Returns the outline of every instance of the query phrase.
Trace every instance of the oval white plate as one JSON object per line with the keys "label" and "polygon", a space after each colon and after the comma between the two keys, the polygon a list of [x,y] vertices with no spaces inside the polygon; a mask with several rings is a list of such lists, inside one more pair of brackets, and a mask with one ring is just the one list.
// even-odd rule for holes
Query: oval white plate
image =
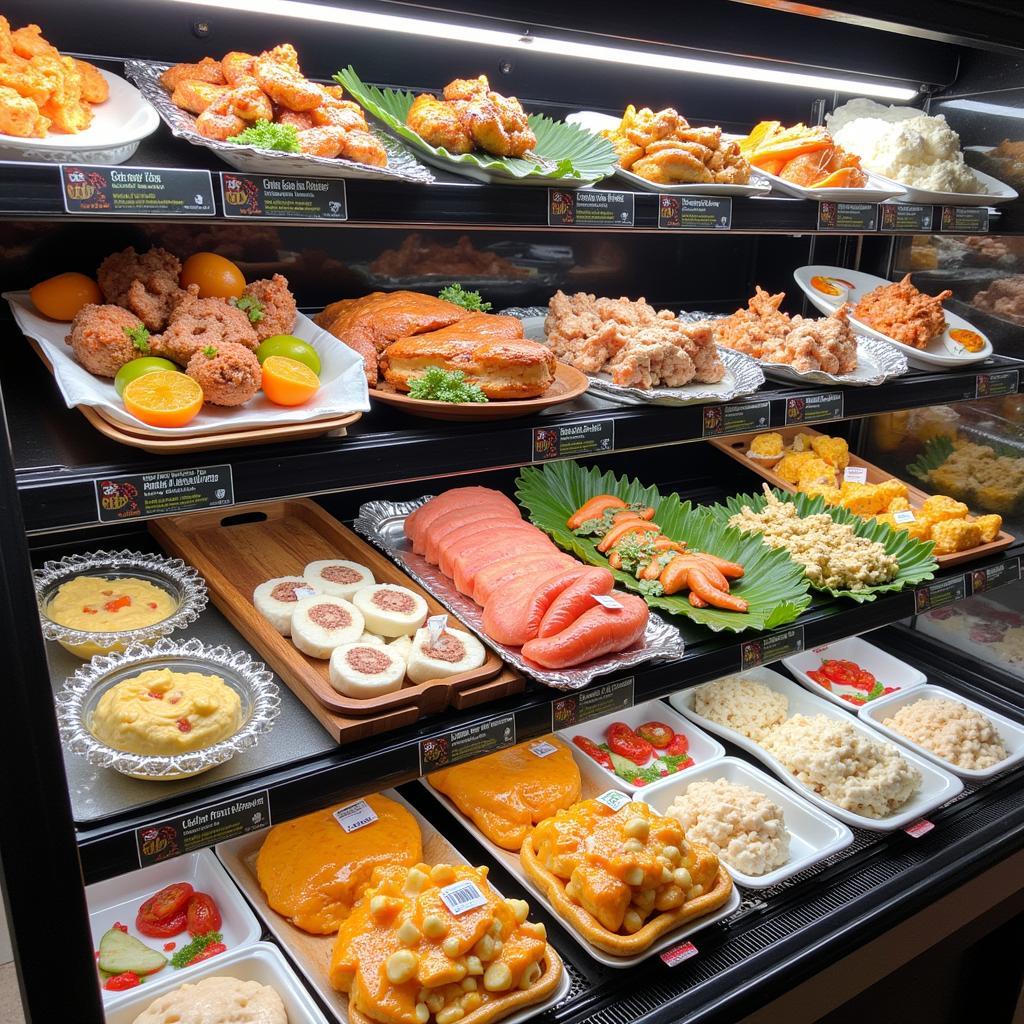
{"label": "oval white plate", "polygon": [[[943,333],[932,338],[926,349],[919,349],[896,340],[851,317],[850,322],[858,332],[895,346],[905,354],[910,363],[927,369],[946,368],[958,368],[985,360],[993,353],[991,341],[967,320],[945,308],[947,326]],[[822,265],[810,265],[796,269],[793,273],[794,279],[811,303],[827,315],[835,311],[843,297],[828,296],[817,290],[811,283],[813,277],[834,278],[842,287],[849,286],[848,297],[853,306],[865,295],[879,286],[894,283],[881,277],[841,267]],[[979,352],[970,352],[949,336],[953,330],[969,330],[979,335],[985,342]]]}
{"label": "oval white plate", "polygon": [[904,199],[904,186],[868,172],[868,185],[864,187],[815,188],[798,185],[761,169],[757,169],[757,173],[764,176],[770,184],[772,189],[793,197],[818,201],[862,203],[875,203],[898,197]]}
{"label": "oval white plate", "polygon": [[905,202],[957,206],[990,206],[1015,200],[1019,195],[1012,187],[972,166],[971,171],[988,190],[984,193],[959,193],[928,190],[900,183],[880,175],[873,175],[880,180],[890,183],[904,192],[899,201]]}
{"label": "oval white plate", "polygon": [[0,160],[32,161],[54,163],[73,163],[120,164],[134,154],[141,140],[156,130],[160,122],[157,112],[135,87],[122,78],[99,68],[110,89],[109,99],[93,107],[94,117],[89,129],[76,134],[50,134],[43,138],[23,138],[0,134]]}

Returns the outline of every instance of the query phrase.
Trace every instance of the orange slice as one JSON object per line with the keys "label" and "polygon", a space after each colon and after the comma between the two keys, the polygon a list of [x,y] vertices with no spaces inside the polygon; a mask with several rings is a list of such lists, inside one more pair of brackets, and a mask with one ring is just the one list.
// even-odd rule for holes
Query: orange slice
{"label": "orange slice", "polygon": [[282,356],[270,356],[262,363],[262,387],[267,399],[276,404],[286,406],[295,406],[305,403],[316,393],[320,385],[319,377],[305,364],[293,358]]}
{"label": "orange slice", "polygon": [[127,411],[146,424],[159,427],[179,427],[188,424],[201,410],[204,399],[202,390],[197,382],[182,372],[171,370],[161,370],[145,374],[131,381],[125,386],[122,397]]}

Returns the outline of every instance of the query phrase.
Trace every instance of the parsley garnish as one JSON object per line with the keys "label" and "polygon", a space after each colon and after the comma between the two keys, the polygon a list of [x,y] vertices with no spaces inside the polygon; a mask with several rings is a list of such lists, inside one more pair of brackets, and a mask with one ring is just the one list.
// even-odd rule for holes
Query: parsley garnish
{"label": "parsley garnish", "polygon": [[218,349],[212,345],[206,347],[202,350],[204,355],[209,358],[212,358],[218,354]]}
{"label": "parsley garnish", "polygon": [[423,374],[411,380],[409,393],[412,398],[452,403],[481,403],[489,401],[478,385],[465,382],[465,374],[461,371],[447,371],[438,367],[429,367]]}
{"label": "parsley garnish", "polygon": [[286,152],[297,153],[301,151],[297,130],[294,125],[274,123],[261,119],[248,126],[239,133],[228,137],[227,141],[238,145],[250,145],[258,148]]}
{"label": "parsley garnish", "polygon": [[207,933],[196,936],[188,943],[175,952],[171,958],[171,964],[176,970],[187,966],[192,959],[212,944],[222,942],[223,938],[221,933],[217,931],[212,931]]}
{"label": "parsley garnish", "polygon": [[247,315],[251,323],[259,323],[264,317],[263,305],[261,301],[254,296],[242,294],[242,296],[231,300],[231,303]]}
{"label": "parsley garnish", "polygon": [[488,312],[492,307],[492,303],[482,301],[479,291],[467,291],[458,283],[454,283],[440,290],[438,297],[442,300],[461,306],[469,311],[480,312]]}
{"label": "parsley garnish", "polygon": [[150,346],[149,342],[150,332],[143,324],[133,327],[124,327],[123,330],[126,336],[137,350],[147,355],[150,351]]}

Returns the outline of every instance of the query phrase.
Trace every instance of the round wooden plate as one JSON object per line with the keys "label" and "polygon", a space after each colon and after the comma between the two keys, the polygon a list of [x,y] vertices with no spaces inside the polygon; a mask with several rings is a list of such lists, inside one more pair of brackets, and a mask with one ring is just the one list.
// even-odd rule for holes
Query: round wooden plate
{"label": "round wooden plate", "polygon": [[585,374],[568,365],[558,362],[556,370],[555,380],[543,395],[532,399],[503,401],[495,400],[485,403],[448,403],[412,398],[406,394],[369,389],[369,393],[372,400],[393,406],[411,415],[430,419],[450,421],[484,421],[508,419],[521,417],[548,407],[572,400],[586,391],[590,382]]}

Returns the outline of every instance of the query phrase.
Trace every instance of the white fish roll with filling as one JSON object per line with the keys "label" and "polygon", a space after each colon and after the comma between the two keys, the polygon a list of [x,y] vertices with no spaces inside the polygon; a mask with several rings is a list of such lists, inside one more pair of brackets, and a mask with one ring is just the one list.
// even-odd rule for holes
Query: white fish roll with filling
{"label": "white fish roll with filling", "polygon": [[424,623],[428,614],[428,605],[421,596],[406,588],[391,584],[378,584],[358,590],[353,596],[353,602],[362,613],[369,631],[387,638],[392,638],[405,635],[412,636]]}
{"label": "white fish roll with filling", "polygon": [[429,628],[420,628],[413,638],[407,666],[407,674],[411,682],[420,683],[432,679],[443,678],[474,669],[483,664],[486,656],[485,648],[475,637],[464,631],[446,628],[436,642],[432,644]]}
{"label": "white fish roll with filling", "polygon": [[304,578],[320,592],[350,600],[358,590],[374,585],[376,581],[370,569],[356,562],[338,558],[314,561],[307,565],[303,571]]}
{"label": "white fish roll with filling", "polygon": [[336,648],[330,658],[329,676],[332,686],[343,695],[356,699],[369,699],[399,690],[405,677],[405,662],[398,654],[385,647],[362,643],[351,643]]}
{"label": "white fish roll with filling", "polygon": [[287,637],[291,635],[291,624],[296,605],[302,600],[319,592],[316,587],[312,586],[304,577],[282,577],[270,579],[256,587],[253,596],[253,602],[257,611],[268,620],[275,630]]}
{"label": "white fish roll with filling", "polygon": [[292,616],[291,630],[293,642],[299,650],[315,658],[328,659],[336,647],[357,641],[364,632],[365,626],[363,615],[352,603],[331,595],[319,594],[299,601]]}

